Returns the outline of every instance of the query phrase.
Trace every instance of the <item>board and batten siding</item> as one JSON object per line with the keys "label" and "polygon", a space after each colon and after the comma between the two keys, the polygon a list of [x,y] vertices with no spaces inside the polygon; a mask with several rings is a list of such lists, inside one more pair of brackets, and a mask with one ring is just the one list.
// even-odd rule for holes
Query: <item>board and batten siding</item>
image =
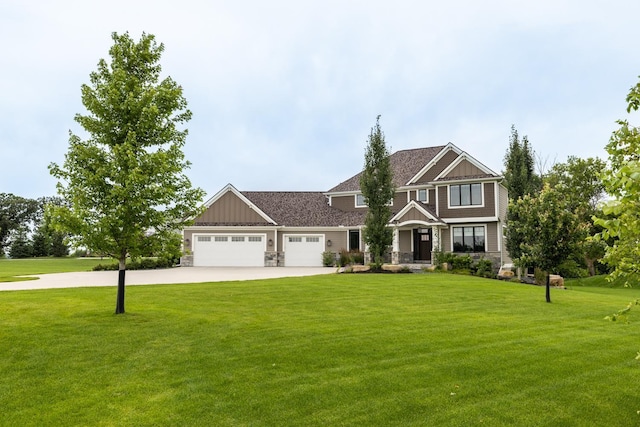
{"label": "board and batten siding", "polygon": [[487,173],[480,169],[467,160],[462,160],[459,164],[452,169],[447,175],[448,178],[453,178],[474,176],[483,175]]}
{"label": "board and batten siding", "polygon": [[266,222],[264,218],[254,210],[250,208],[247,204],[230,191],[223,195],[202,214],[195,220],[195,225],[202,224],[263,224]]}
{"label": "board and batten siding", "polygon": [[453,162],[458,158],[458,154],[451,150],[450,150],[437,162],[432,166],[420,177],[416,180],[415,184],[429,183],[433,181],[439,174]]}

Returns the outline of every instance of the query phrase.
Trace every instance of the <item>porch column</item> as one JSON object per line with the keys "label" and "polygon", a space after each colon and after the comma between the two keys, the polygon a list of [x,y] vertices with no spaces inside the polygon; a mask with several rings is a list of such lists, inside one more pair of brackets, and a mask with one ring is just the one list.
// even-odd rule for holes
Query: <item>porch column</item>
{"label": "porch column", "polygon": [[392,260],[391,258],[392,264],[396,265],[400,263],[399,242],[399,231],[397,226],[393,226],[393,231],[392,256]]}
{"label": "porch column", "polygon": [[441,249],[440,242],[440,227],[436,226],[432,227],[432,251],[437,251]]}

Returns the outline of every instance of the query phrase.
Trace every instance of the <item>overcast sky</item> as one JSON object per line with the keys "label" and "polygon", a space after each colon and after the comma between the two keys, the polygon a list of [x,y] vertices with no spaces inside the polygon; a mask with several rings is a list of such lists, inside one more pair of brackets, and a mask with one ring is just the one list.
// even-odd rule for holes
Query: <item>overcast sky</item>
{"label": "overcast sky", "polygon": [[447,2],[394,0],[334,1],[261,1],[3,0],[0,4],[0,191],[32,198],[55,195],[55,181],[46,168],[52,162],[62,163],[68,147],[68,131],[82,132],[73,116],[85,112],[80,100],[80,90],[101,57],[107,59],[112,32],[128,32],[137,41],[144,30],[166,46],[161,63],[164,72],[181,85],[193,114],[184,153],[193,164],[186,174],[211,196],[229,182],[241,190],[327,190],[362,170],[367,137],[379,113],[390,151],[453,143],[498,173],[502,171],[512,123],[522,135],[527,135],[538,156],[549,163],[565,161],[568,155],[605,158],[604,148],[618,120],[626,117],[624,98],[639,76],[640,1],[550,0],[527,1],[451,0]]}

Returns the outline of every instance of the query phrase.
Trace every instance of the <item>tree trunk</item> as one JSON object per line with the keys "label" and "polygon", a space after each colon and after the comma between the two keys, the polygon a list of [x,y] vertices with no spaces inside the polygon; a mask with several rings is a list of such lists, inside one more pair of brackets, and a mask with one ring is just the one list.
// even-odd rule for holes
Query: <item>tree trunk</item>
{"label": "tree trunk", "polygon": [[585,257],[585,259],[589,273],[589,274],[591,277],[595,276],[596,272],[595,271],[595,260],[588,257]]}
{"label": "tree trunk", "polygon": [[119,260],[119,270],[117,294],[117,298],[115,314],[121,314],[125,313],[125,283],[126,261],[126,257]]}
{"label": "tree trunk", "polygon": [[546,284],[546,301],[547,303],[551,303],[550,294],[550,275],[551,274],[547,273]]}

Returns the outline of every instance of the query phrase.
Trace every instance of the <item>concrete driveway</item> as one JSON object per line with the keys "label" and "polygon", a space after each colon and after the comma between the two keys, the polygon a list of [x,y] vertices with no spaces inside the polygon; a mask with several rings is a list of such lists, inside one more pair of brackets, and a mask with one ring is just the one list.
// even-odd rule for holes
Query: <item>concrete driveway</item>
{"label": "concrete driveway", "polygon": [[[285,277],[296,277],[335,273],[337,269],[329,267],[181,267],[172,269],[154,270],[138,270],[126,272],[126,285],[170,284],[252,280]],[[118,271],[95,272],[58,273],[39,275],[37,280],[33,280],[17,282],[0,282],[0,291],[81,287],[100,286],[117,286]]]}

